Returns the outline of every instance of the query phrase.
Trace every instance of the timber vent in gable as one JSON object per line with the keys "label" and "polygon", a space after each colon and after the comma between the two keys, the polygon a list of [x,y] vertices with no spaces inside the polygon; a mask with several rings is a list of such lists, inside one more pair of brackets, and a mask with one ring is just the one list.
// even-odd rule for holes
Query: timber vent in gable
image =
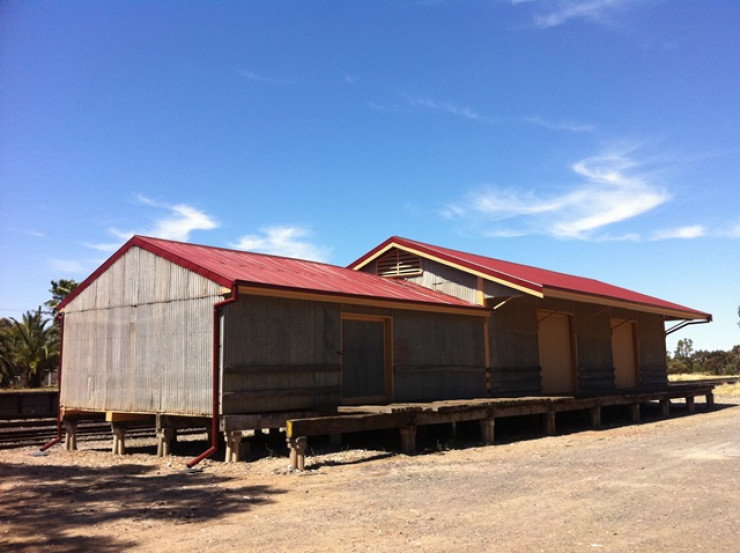
{"label": "timber vent in gable", "polygon": [[404,277],[422,275],[422,260],[420,256],[404,251],[397,249],[393,249],[377,259],[376,266],[376,271],[378,275],[386,277]]}

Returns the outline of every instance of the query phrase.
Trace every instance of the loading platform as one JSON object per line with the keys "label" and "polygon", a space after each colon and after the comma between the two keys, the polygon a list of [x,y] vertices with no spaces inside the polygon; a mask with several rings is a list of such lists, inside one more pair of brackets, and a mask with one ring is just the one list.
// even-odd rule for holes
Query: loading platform
{"label": "loading platform", "polygon": [[604,407],[615,406],[628,406],[632,423],[639,422],[642,405],[658,402],[662,417],[670,416],[671,400],[683,400],[689,413],[695,412],[695,398],[704,396],[707,411],[714,406],[713,385],[682,385],[674,385],[662,390],[626,392],[615,395],[569,396],[543,396],[504,398],[482,398],[459,400],[448,400],[417,403],[394,403],[381,405],[344,406],[337,408],[336,414],[302,418],[293,418],[286,420],[286,437],[290,453],[291,468],[304,471],[308,437],[326,435],[331,437],[333,443],[339,444],[341,434],[375,430],[396,429],[400,431],[402,452],[412,455],[416,450],[416,432],[418,427],[427,425],[473,421],[480,421],[481,442],[488,445],[494,443],[495,421],[499,418],[527,415],[541,415],[543,419],[543,432],[548,435],[557,434],[556,413],[587,410],[593,428],[601,427],[601,412]]}

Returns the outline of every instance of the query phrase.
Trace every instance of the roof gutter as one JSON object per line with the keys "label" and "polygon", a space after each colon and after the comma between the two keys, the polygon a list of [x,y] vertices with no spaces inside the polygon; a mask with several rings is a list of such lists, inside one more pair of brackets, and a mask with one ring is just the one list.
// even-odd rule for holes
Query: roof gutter
{"label": "roof gutter", "polygon": [[213,307],[213,359],[212,382],[212,410],[211,433],[211,447],[186,464],[188,468],[192,468],[204,459],[214,454],[218,449],[219,411],[220,389],[221,331],[220,319],[221,308],[226,305],[237,301],[238,297],[238,289],[235,283],[231,288],[230,297],[220,302],[215,303]]}
{"label": "roof gutter", "polygon": [[712,322],[712,316],[708,315],[706,319],[698,320],[684,320],[681,322],[666,330],[665,333],[666,336],[683,328],[690,325],[697,324],[704,324]]}

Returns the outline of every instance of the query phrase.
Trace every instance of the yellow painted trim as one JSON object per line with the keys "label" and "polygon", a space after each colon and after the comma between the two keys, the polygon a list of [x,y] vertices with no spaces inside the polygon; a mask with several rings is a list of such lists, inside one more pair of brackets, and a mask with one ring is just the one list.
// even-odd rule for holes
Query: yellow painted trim
{"label": "yellow painted trim", "polygon": [[106,411],[105,418],[106,422],[140,421],[146,421],[151,419],[156,414],[140,414],[134,413],[118,412]]}
{"label": "yellow painted trim", "polygon": [[490,367],[490,359],[491,355],[490,348],[490,339],[489,332],[490,330],[489,319],[485,319],[483,322],[484,344],[484,363],[487,371]]}
{"label": "yellow painted trim", "polygon": [[393,247],[418,255],[423,258],[432,260],[441,264],[476,276],[534,296],[540,298],[544,297],[542,293],[536,291],[519,285],[514,284],[509,281],[491,276],[485,273],[457,264],[409,247],[400,245],[395,243],[392,243],[387,246],[354,268],[357,271]]}
{"label": "yellow painted trim", "polygon": [[245,286],[238,286],[238,293],[245,294],[291,299],[337,303],[343,303],[384,308],[428,312],[485,317],[490,317],[490,311],[479,309],[473,306],[469,308],[463,307],[436,305],[410,302],[402,300],[397,301],[328,294],[323,294],[316,292],[306,292],[276,289]]}
{"label": "yellow painted trim", "polygon": [[478,276],[477,279],[477,303],[480,305],[485,306],[484,280],[482,277]]}
{"label": "yellow painted trim", "polygon": [[700,320],[703,318],[691,313],[668,308],[654,307],[644,304],[623,300],[619,300],[559,290],[545,289],[545,297],[563,299],[626,309],[634,311],[645,312],[653,314],[675,317],[679,319]]}

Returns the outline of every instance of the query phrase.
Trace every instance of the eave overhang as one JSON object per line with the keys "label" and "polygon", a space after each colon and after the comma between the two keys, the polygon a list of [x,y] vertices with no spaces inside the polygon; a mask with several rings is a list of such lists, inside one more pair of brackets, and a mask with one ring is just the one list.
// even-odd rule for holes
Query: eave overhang
{"label": "eave overhang", "polygon": [[417,311],[444,314],[464,315],[482,317],[490,317],[491,311],[483,307],[471,304],[467,306],[463,305],[446,305],[427,302],[388,298],[379,298],[368,296],[314,291],[285,287],[278,287],[246,282],[237,282],[236,286],[239,294],[243,294],[320,302],[340,303],[391,309]]}

